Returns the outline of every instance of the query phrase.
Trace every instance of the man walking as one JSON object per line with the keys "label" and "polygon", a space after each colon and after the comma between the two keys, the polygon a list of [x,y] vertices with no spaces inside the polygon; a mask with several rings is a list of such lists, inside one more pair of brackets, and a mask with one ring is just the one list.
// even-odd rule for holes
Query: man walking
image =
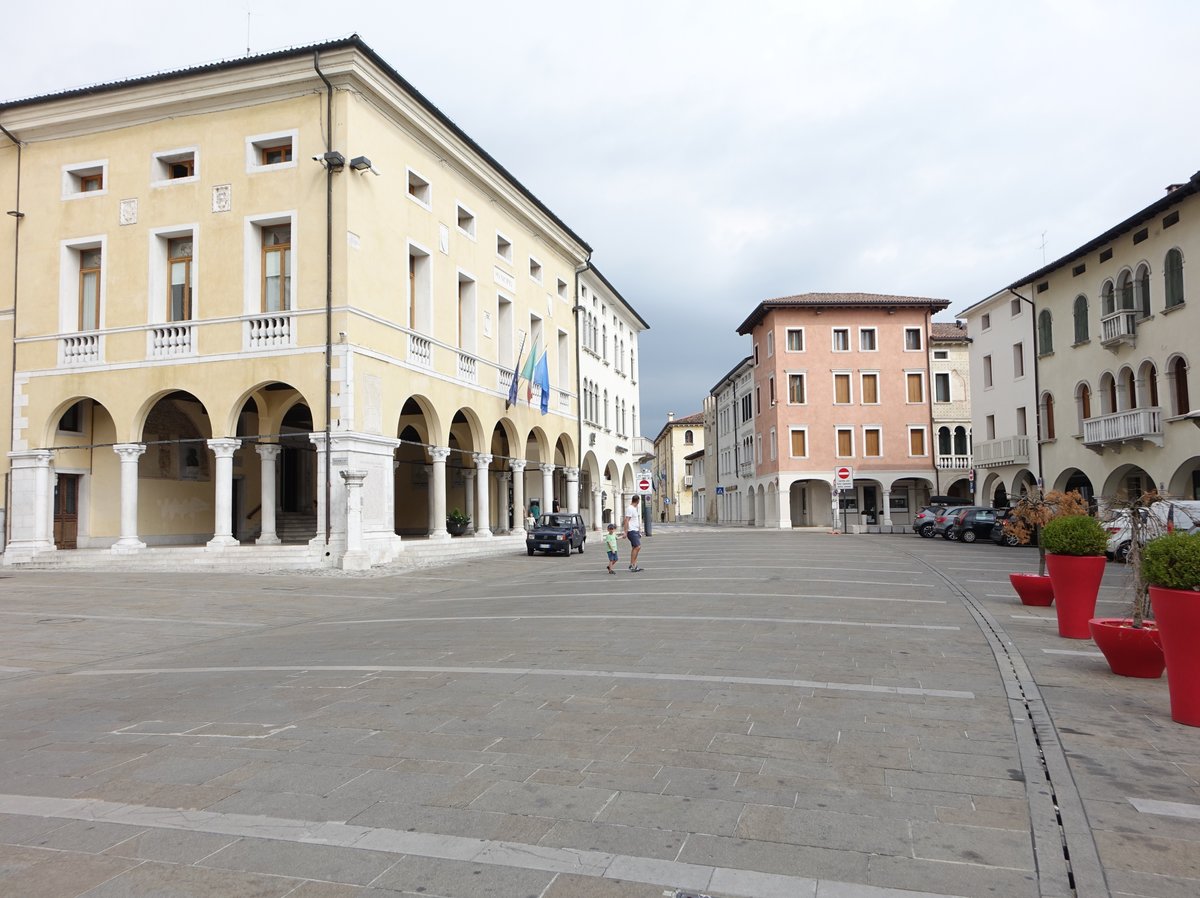
{"label": "man walking", "polygon": [[631,497],[629,506],[625,510],[622,527],[622,537],[628,538],[631,548],[629,572],[640,572],[644,570],[636,564],[640,553],[641,540],[640,517],[640,497],[636,494]]}

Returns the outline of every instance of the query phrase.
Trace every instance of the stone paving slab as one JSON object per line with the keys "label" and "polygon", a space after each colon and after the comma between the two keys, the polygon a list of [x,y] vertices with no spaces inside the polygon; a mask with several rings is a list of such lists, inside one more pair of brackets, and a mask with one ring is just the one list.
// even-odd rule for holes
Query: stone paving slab
{"label": "stone paving slab", "polygon": [[[1010,707],[1012,687],[978,621],[980,608],[1003,630],[1038,696],[1033,720],[1062,752],[1050,771],[1067,809],[1067,841],[1090,846],[1110,894],[1164,898],[1200,894],[1200,820],[1139,812],[1133,799],[1200,805],[1198,732],[1170,723],[1164,682],[1125,681],[1054,633],[1052,609],[1031,614],[1012,598],[1006,573],[1036,564],[1034,552],[918,539],[700,529],[648,538],[642,576],[604,579],[602,564],[507,555],[419,573],[231,575],[18,572],[1,582],[0,709],[0,895],[287,895],[292,898],[531,894],[551,898],[640,898],[684,888],[722,898],[1034,895],[1059,886],[1052,855],[1034,858],[1034,831],[1051,841],[1030,800],[1044,780]],[[1103,598],[1119,602],[1125,569],[1109,565]]]}

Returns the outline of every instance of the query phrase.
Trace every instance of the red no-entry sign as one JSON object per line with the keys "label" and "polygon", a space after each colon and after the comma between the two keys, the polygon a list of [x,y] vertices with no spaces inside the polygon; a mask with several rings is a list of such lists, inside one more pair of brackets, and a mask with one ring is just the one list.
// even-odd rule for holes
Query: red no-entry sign
{"label": "red no-entry sign", "polygon": [[852,489],[853,485],[853,468],[846,466],[842,466],[834,469],[834,488],[838,490]]}
{"label": "red no-entry sign", "polygon": [[648,477],[640,477],[637,482],[637,486],[639,494],[650,494],[652,491],[652,480]]}

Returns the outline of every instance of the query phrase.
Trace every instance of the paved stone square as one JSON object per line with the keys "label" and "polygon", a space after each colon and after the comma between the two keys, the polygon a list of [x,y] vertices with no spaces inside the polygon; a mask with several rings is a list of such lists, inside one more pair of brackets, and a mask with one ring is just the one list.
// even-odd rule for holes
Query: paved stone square
{"label": "paved stone square", "polygon": [[[51,898],[153,896],[656,898],[684,894],[749,898],[949,896],[1189,896],[1200,894],[1200,731],[1170,722],[1166,682],[1115,678],[1090,642],[1057,638],[1052,609],[1025,609],[1015,600],[1006,574],[1036,566],[1035,551],[910,538],[667,526],[645,541],[642,573],[607,576],[600,551],[563,558],[513,554],[400,574],[11,573],[0,581],[0,894]],[[1127,570],[1110,564],[1098,610],[1115,616],[1127,602]]]}

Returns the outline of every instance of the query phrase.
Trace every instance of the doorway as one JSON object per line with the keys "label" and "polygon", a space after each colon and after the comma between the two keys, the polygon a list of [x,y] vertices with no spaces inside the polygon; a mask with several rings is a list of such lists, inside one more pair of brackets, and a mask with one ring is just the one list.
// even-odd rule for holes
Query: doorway
{"label": "doorway", "polygon": [[57,549],[76,549],[78,533],[78,491],[80,474],[59,474],[56,479],[54,502],[53,527],[54,543]]}

